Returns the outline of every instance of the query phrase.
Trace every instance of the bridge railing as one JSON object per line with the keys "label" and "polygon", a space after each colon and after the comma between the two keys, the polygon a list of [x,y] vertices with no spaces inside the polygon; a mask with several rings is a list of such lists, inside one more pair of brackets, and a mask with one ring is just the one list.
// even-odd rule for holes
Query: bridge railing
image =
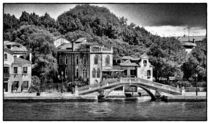
{"label": "bridge railing", "polygon": [[180,89],[178,88],[167,85],[162,84],[158,83],[143,79],[139,78],[121,78],[120,81],[120,83],[132,83],[130,84],[135,83],[139,83],[152,86],[158,87],[163,89],[172,90],[178,92],[180,92]]}

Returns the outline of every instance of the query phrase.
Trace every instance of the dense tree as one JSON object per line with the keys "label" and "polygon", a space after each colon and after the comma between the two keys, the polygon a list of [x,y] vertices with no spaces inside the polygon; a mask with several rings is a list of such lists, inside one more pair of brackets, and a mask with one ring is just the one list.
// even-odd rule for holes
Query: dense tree
{"label": "dense tree", "polygon": [[56,28],[57,25],[56,24],[55,20],[53,18],[52,19],[48,13],[45,13],[45,15],[40,17],[40,21],[41,25],[42,25],[47,28]]}
{"label": "dense tree", "polygon": [[8,14],[4,14],[3,17],[3,24],[4,32],[7,32],[9,30],[13,29],[13,30],[17,28],[19,24],[19,20],[13,15]]}
{"label": "dense tree", "polygon": [[86,5],[79,5],[74,8],[62,14],[58,17],[57,21],[59,25],[59,31],[63,34],[74,31],[78,30],[85,31],[88,33],[97,35],[98,36],[103,36],[105,35],[111,38],[116,38],[117,35],[115,34],[118,32],[118,28],[120,24],[118,19],[114,14],[110,13],[110,12],[107,8],[94,6]]}
{"label": "dense tree", "polygon": [[32,79],[31,85],[29,89],[29,92],[40,92],[40,88],[41,84],[39,77],[35,76],[32,76],[31,81]]}

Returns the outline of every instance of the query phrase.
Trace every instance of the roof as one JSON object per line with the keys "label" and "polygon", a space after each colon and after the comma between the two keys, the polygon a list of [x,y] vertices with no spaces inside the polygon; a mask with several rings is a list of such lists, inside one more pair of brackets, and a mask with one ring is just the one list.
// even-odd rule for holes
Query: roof
{"label": "roof", "polygon": [[[4,48],[6,48],[14,52],[18,51],[19,52],[27,52],[28,50],[27,51],[26,47],[19,43],[7,41],[4,41]],[[12,46],[10,47],[7,46]]]}
{"label": "roof", "polygon": [[121,59],[132,60],[140,60],[140,58],[136,58],[129,56],[125,56],[121,57]]}
{"label": "roof", "polygon": [[147,54],[145,53],[140,56],[142,58],[149,58]]}
{"label": "roof", "polygon": [[131,61],[129,60],[127,60],[125,61],[121,63],[120,62],[120,66],[139,66],[139,65],[135,63],[131,63]]}
{"label": "roof", "polygon": [[14,60],[14,64],[22,64],[20,65],[25,64],[31,64],[31,62],[27,60],[20,58],[15,57]]}
{"label": "roof", "polygon": [[58,49],[65,49],[66,50],[68,48],[72,49],[72,44],[70,43],[65,43],[61,44],[59,47],[58,45]]}
{"label": "roof", "polygon": [[85,43],[87,41],[86,38],[80,38],[76,40],[75,43]]}
{"label": "roof", "polygon": [[114,66],[110,69],[103,69],[102,71],[114,72],[115,71],[116,72],[123,71],[125,70],[122,70],[120,66]]}
{"label": "roof", "polygon": [[195,43],[189,42],[183,42],[182,44],[185,46],[191,46],[195,47],[197,45]]}

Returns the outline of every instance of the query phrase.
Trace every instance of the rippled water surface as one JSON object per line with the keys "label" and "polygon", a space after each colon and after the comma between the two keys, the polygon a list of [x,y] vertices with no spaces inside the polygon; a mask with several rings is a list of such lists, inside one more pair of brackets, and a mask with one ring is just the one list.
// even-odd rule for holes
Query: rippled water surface
{"label": "rippled water surface", "polygon": [[113,102],[50,102],[30,102],[26,103],[22,102],[4,102],[4,108],[3,112],[4,116],[3,115],[4,120],[142,120],[146,121],[159,120],[206,120],[207,117],[206,112],[206,102],[176,102],[172,103],[160,102],[147,102],[125,101],[118,102]]}

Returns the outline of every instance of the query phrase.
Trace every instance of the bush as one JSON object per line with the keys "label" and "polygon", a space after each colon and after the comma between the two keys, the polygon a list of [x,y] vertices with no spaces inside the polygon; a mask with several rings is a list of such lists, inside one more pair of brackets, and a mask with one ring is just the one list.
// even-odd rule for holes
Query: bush
{"label": "bush", "polygon": [[33,92],[40,92],[40,85],[41,83],[39,77],[35,76],[32,76],[32,82],[28,92],[30,93]]}

